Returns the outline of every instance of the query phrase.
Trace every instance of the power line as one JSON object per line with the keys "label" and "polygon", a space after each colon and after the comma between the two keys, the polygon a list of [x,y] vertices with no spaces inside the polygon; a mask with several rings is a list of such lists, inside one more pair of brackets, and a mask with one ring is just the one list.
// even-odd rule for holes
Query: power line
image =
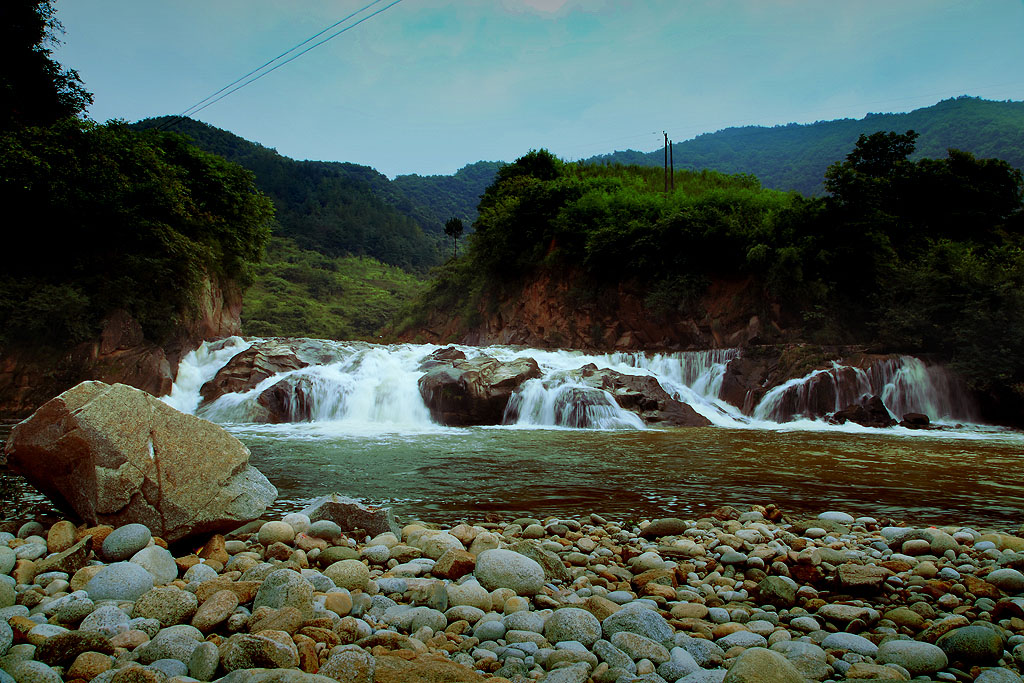
{"label": "power line", "polygon": [[375,0],[364,7],[293,47],[271,60],[205,98],[169,121],[157,127],[162,130],[170,127],[187,116],[191,116],[214,104],[285,65],[375,16],[400,3],[403,0],[394,0],[387,5],[373,12],[336,32],[287,59],[278,63],[271,68],[248,79],[244,80],[301,46],[306,44],[340,24],[365,11],[383,0]]}
{"label": "power line", "polygon": [[351,13],[345,17],[303,41],[293,46],[284,52],[228,84],[189,107],[182,112],[179,116],[188,116],[190,111],[204,103],[247,78],[253,75],[292,52],[327,32],[384,0],[374,0],[370,3],[357,11]]}

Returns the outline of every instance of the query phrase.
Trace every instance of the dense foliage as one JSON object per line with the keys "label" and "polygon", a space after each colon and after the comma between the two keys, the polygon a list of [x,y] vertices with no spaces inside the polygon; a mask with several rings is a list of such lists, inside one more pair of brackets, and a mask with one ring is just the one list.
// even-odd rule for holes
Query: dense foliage
{"label": "dense foliage", "polygon": [[[942,157],[950,147],[972,152],[979,157],[998,157],[1018,168],[1024,167],[1024,102],[998,102],[969,97],[961,97],[942,101],[933,106],[898,114],[868,114],[864,119],[845,119],[770,127],[752,126],[729,128],[674,144],[673,150],[676,167],[694,170],[708,168],[727,173],[749,173],[759,178],[765,187],[798,191],[809,196],[824,194],[823,175],[829,165],[846,154],[860,136],[883,130],[916,130],[920,135],[913,159]],[[662,167],[663,154],[661,149],[648,153],[630,150],[594,157],[588,161],[595,163],[617,163]]]}
{"label": "dense foliage", "polygon": [[51,4],[37,0],[5,0],[0,6],[0,106],[0,130],[10,130],[21,126],[50,125],[63,118],[78,115],[93,99],[83,86],[75,70],[66,69],[52,59],[50,46],[57,42],[56,35],[62,30]]}
{"label": "dense foliage", "polygon": [[207,274],[238,280],[247,278],[247,263],[260,259],[273,211],[270,202],[255,190],[250,172],[197,149],[181,136],[167,133],[139,133],[115,123],[102,126],[70,117],[49,127],[18,128],[0,135],[0,200],[7,213],[3,240],[9,257],[0,278],[0,341],[61,343],[81,341],[94,335],[101,316],[115,309],[125,309],[139,321],[150,338],[158,340],[170,333],[190,309]]}
{"label": "dense foliage", "polygon": [[478,202],[485,189],[491,184],[502,162],[480,161],[461,168],[452,176],[439,175],[423,176],[414,174],[397,176],[392,182],[393,186],[403,193],[415,208],[413,214],[427,230],[435,230],[451,217],[458,217],[469,225],[476,219]]}
{"label": "dense foliage", "polygon": [[373,168],[349,163],[292,160],[270,149],[209,125],[186,118],[162,117],[135,123],[139,129],[165,128],[187,134],[201,148],[241,165],[255,174],[257,187],[272,199],[277,211],[276,235],[293,239],[299,247],[333,257],[364,255],[409,270],[424,270],[440,261],[443,219],[435,220],[397,186]]}
{"label": "dense foliage", "polygon": [[329,257],[313,251],[299,249],[290,239],[276,237],[271,239],[266,255],[266,261],[255,268],[254,283],[246,293],[242,317],[244,334],[258,336],[304,336],[320,338],[375,340],[377,331],[390,321],[397,310],[423,289],[421,277],[367,257]]}
{"label": "dense foliage", "polygon": [[59,347],[96,336],[101,319],[115,309],[125,309],[139,321],[148,337],[159,342],[173,332],[183,316],[190,315],[207,277],[220,276],[227,280],[245,280],[250,262],[260,259],[274,211],[269,201],[255,190],[250,172],[194,147],[182,136],[158,132],[138,133],[118,123],[99,125],[79,117],[91,99],[74,72],[53,61],[48,47],[59,29],[50,0],[9,0],[0,11],[4,60],[0,68],[0,200],[5,212],[3,236],[7,258],[0,276],[0,343]]}
{"label": "dense foliage", "polygon": [[913,132],[862,135],[845,161],[832,164],[826,175],[827,198],[809,199],[798,194],[762,189],[755,177],[706,171],[677,173],[674,191],[664,192],[662,169],[563,162],[542,149],[501,168],[479,204],[479,214],[464,257],[445,267],[403,324],[411,329],[431,308],[459,313],[471,325],[490,302],[514,295],[518,286],[544,269],[579,272],[589,284],[581,295],[597,299],[608,286],[627,281],[645,291],[652,314],[694,313],[709,283],[716,278],[750,278],[766,301],[803,316],[805,338],[825,343],[869,342],[889,349],[941,354],[966,373],[976,387],[984,389],[1024,382],[1024,265],[1021,173],[1005,162],[951,149],[946,158],[911,161],[917,135]]}

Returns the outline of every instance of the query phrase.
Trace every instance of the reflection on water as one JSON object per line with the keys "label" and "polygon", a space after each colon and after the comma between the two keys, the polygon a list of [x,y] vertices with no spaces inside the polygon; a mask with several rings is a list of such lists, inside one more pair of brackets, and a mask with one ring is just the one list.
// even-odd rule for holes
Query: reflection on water
{"label": "reflection on water", "polygon": [[[947,434],[906,436],[891,432],[844,433],[808,430],[758,430],[712,428],[672,431],[613,432],[495,428],[453,429],[435,428],[418,433],[347,435],[332,434],[329,425],[227,426],[252,449],[252,461],[281,491],[272,513],[293,512],[318,495],[334,492],[393,506],[399,515],[437,521],[480,520],[485,513],[563,515],[597,511],[619,518],[638,519],[667,515],[689,516],[723,504],[742,505],[773,502],[789,512],[816,513],[829,508],[920,523],[963,523],[1017,530],[1024,498],[1024,435],[1017,433],[954,436]],[[19,480],[0,470],[5,516],[9,518],[26,506],[38,510],[40,498]]]}

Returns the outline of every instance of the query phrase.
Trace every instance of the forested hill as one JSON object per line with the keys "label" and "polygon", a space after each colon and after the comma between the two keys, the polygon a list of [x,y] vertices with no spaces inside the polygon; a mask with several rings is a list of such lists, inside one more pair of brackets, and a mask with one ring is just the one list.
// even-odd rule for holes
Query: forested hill
{"label": "forested hill", "polygon": [[[823,176],[829,164],[843,157],[862,134],[869,135],[878,131],[916,131],[919,135],[914,159],[944,157],[948,148],[962,149],[984,158],[1001,158],[1017,168],[1024,167],[1024,102],[999,102],[964,96],[906,113],[888,114],[868,114],[864,119],[847,119],[771,127],[753,126],[725,129],[672,145],[676,169],[700,170],[705,168],[727,173],[744,173],[756,176],[766,188],[798,191],[808,196],[823,193]],[[659,167],[663,165],[663,150],[648,153],[629,150],[591,157],[587,162],[633,164]]]}
{"label": "forested hill", "polygon": [[422,270],[440,262],[444,220],[456,215],[470,224],[475,217],[480,194],[493,178],[497,162],[479,162],[463,169],[453,176],[404,176],[392,181],[371,167],[341,162],[297,161],[224,130],[190,119],[165,117],[142,120],[133,126],[142,130],[162,126],[189,136],[201,148],[241,165],[255,173],[258,188],[274,200],[277,220],[275,234],[293,239],[299,246],[332,257],[368,255],[386,263],[414,270]]}

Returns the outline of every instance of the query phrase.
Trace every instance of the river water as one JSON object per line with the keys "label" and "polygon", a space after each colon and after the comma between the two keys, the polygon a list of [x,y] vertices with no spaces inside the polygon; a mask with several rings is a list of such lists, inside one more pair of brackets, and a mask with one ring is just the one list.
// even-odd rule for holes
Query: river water
{"label": "river water", "polygon": [[[772,422],[770,405],[744,413],[716,399],[724,365],[735,353],[588,356],[577,353],[499,348],[463,350],[508,358],[529,355],[539,361],[545,376],[523,391],[520,401],[536,401],[513,425],[459,429],[433,425],[416,389],[420,361],[437,347],[407,345],[399,347],[333,344],[333,354],[306,368],[270,378],[250,392],[229,395],[201,408],[197,389],[249,342],[233,340],[205,347],[183,361],[176,388],[167,401],[179,408],[221,423],[251,449],[253,463],[278,487],[280,494],[270,513],[293,512],[317,496],[336,491],[371,503],[391,505],[402,518],[444,522],[482,519],[486,514],[552,516],[597,512],[626,520],[700,514],[720,505],[776,504],[791,514],[811,514],[832,509],[923,524],[965,524],[1016,531],[1024,520],[1024,434],[970,423],[972,410],[941,371],[912,359],[896,359],[886,368],[870,368],[855,380],[897,409],[928,412],[948,426],[933,432],[828,425],[808,418]],[[714,422],[714,427],[670,430],[640,429],[626,416],[601,412],[586,429],[561,428],[551,399],[570,382],[565,371],[589,362],[635,374],[653,374],[667,388]],[[313,421],[270,425],[248,421],[259,392],[283,378],[317,391]],[[45,501],[15,476],[0,471],[6,514],[47,511]]]}

